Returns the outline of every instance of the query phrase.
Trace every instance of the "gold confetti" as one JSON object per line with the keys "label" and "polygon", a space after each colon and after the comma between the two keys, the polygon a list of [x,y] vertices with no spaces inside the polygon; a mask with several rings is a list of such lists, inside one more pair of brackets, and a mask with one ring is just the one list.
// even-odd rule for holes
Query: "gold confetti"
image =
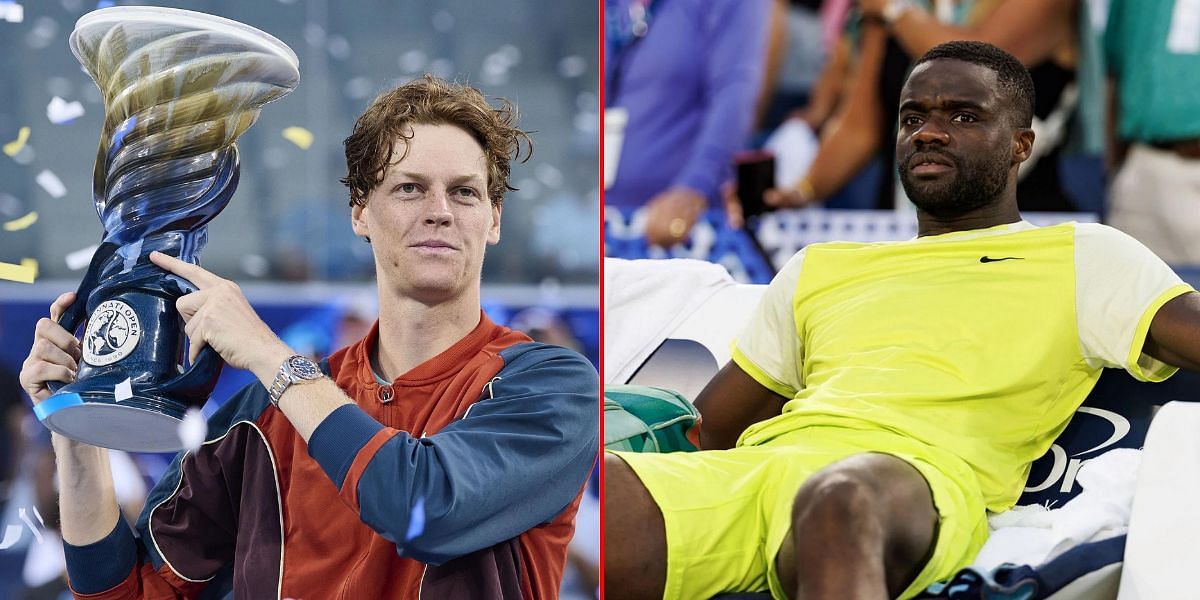
{"label": "gold confetti", "polygon": [[10,157],[15,156],[25,145],[29,137],[31,131],[29,127],[21,127],[18,134],[18,138],[14,141],[8,143],[3,146],[3,152]]}
{"label": "gold confetti", "polygon": [[294,126],[285,128],[282,132],[282,137],[290,141],[302,149],[306,150],[312,145],[314,138],[313,134],[308,130],[302,127]]}
{"label": "gold confetti", "polygon": [[4,230],[9,231],[17,231],[25,229],[37,222],[38,218],[38,214],[36,211],[32,211],[24,216],[4,223],[3,226]]}
{"label": "gold confetti", "polygon": [[34,283],[37,277],[38,271],[38,263],[37,259],[27,258],[21,260],[20,264],[0,262],[0,279],[25,283]]}

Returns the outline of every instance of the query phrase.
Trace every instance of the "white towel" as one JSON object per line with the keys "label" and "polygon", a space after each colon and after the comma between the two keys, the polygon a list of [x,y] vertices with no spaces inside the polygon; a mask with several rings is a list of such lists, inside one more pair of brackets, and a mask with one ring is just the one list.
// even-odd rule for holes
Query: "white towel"
{"label": "white towel", "polygon": [[1123,534],[1128,530],[1133,496],[1141,460],[1141,451],[1133,449],[1113,449],[1081,464],[1076,478],[1083,491],[1060,508],[1049,510],[1041,506],[1018,506],[1010,511],[991,516],[989,520],[991,535],[972,566],[980,571],[990,571],[1004,562],[1039,566],[1069,549],[1084,543],[1110,538]]}
{"label": "white towel", "polygon": [[689,259],[650,260],[629,260],[605,258],[604,269],[605,289],[604,349],[605,383],[624,383],[665,339],[668,333],[672,331],[717,291],[737,284],[722,265]]}

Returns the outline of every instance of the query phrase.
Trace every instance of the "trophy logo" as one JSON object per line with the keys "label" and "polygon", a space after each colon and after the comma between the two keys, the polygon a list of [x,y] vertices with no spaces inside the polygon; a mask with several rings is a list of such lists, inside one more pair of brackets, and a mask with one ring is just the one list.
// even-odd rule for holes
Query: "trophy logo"
{"label": "trophy logo", "polygon": [[128,356],[135,348],[141,336],[140,325],[135,311],[128,305],[118,300],[109,300],[100,304],[89,318],[88,323],[83,339],[83,358],[89,365],[100,366],[112,364]]}
{"label": "trophy logo", "polygon": [[196,265],[207,242],[207,224],[225,208],[236,190],[240,172],[237,139],[256,122],[262,106],[287,94],[300,83],[296,54],[281,41],[248,25],[203,13],[158,7],[122,6],[95,10],[80,18],[70,38],[71,50],[101,91],[106,112],[93,173],[93,202],[105,234],[78,289],[76,300],[59,322],[74,334],[87,322],[80,339],[84,355],[73,384],[51,386],[56,393],[33,409],[48,429],[89,444],[129,451],[165,452],[182,448],[177,428],[188,408],[203,406],[216,383],[223,361],[207,346],[193,363],[186,364],[186,335],[175,301],[196,288],[190,282],[159,269],[147,259],[150,252],[159,251]]}

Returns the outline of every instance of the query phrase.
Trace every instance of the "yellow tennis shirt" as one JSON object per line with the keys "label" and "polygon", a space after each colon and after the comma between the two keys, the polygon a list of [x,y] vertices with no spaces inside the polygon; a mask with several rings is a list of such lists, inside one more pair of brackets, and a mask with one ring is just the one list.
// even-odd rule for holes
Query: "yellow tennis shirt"
{"label": "yellow tennis shirt", "polygon": [[743,333],[734,342],[733,361],[760,384],[791,399],[780,415],[746,429],[738,445],[758,445],[811,426],[882,430],[900,434],[959,456],[976,474],[989,511],[1010,509],[1020,495],[1033,460],[1044,454],[1093,387],[1104,367],[1123,368],[1140,381],[1162,381],[1176,370],[1141,353],[1152,317],[1166,301],[1192,290],[1171,269],[1135,239],[1104,225],[1071,223],[1038,228],[1024,221],[992,228],[922,237],[904,242],[813,244],[792,258],[772,282]]}

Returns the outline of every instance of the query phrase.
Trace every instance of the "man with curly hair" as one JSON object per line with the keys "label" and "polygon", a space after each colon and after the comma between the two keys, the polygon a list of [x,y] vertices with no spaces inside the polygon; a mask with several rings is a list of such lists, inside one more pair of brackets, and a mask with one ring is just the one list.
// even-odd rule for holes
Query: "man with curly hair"
{"label": "man with curly hair", "polygon": [[[580,496],[598,449],[598,375],[586,359],[564,348],[535,343],[523,334],[495,324],[480,309],[481,268],[487,246],[497,243],[511,160],[530,140],[515,124],[515,111],[506,103],[496,109],[475,89],[426,76],[382,94],[362,115],[345,141],[352,228],[374,249],[380,317],[366,338],[336,352],[319,365],[295,353],[259,319],[237,285],[194,265],[155,252],[151,261],[200,288],[178,300],[194,358],[205,345],[260,379],[227,402],[210,420],[208,440],[199,449],[180,454],[152,493],[137,526],[140,540],[119,517],[105,451],[56,435],[62,527],[72,588],[78,598],[215,597],[230,590],[238,598],[555,598]],[[73,379],[80,343],[56,323],[74,296],[60,296],[37,326],[37,339],[20,379],[36,402],[50,396],[45,382]]]}

